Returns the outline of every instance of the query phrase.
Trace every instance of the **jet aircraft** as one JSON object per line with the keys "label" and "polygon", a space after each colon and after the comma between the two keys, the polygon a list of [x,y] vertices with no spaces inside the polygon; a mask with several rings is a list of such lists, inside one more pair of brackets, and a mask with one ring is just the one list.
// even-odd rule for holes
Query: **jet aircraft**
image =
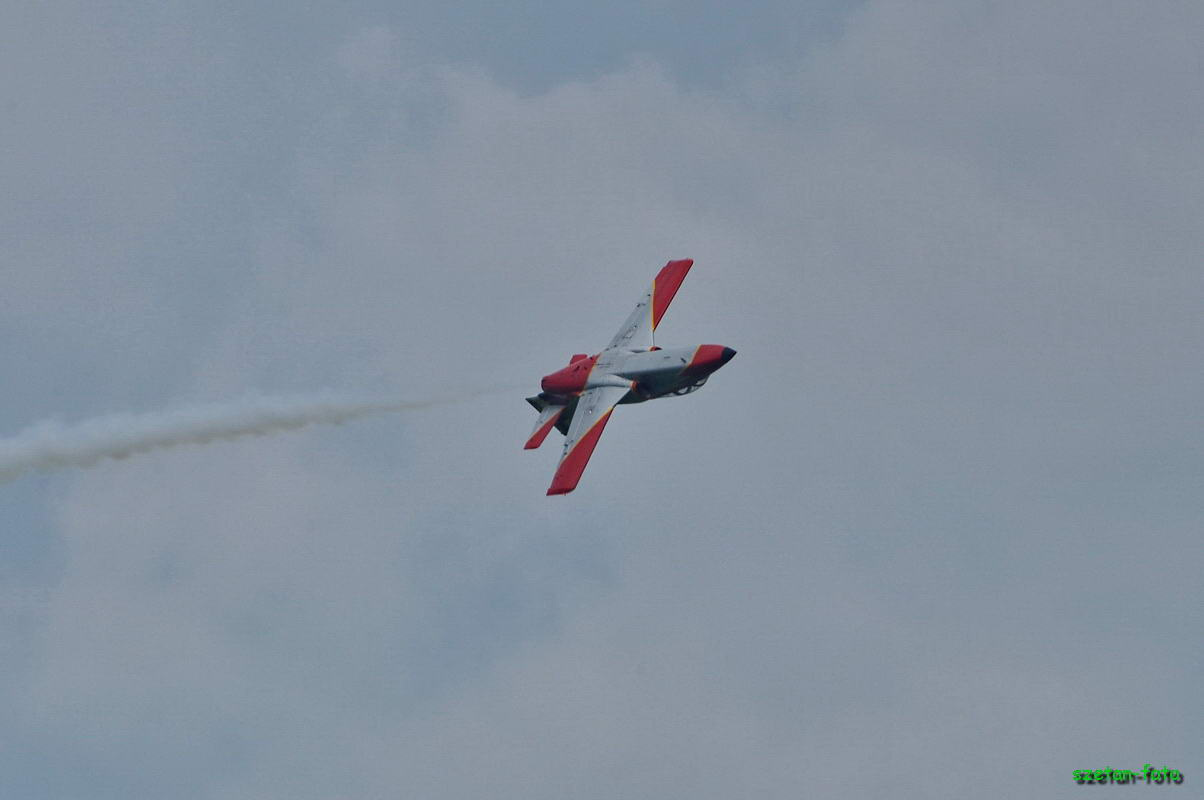
{"label": "jet aircraft", "polygon": [[564,449],[547,495],[567,494],[575,489],[615,406],[688,394],[702,387],[710,375],[729,361],[737,352],[730,347],[708,344],[685,347],[661,348],[654,343],[654,332],[693,263],[692,259],[668,261],[608,346],[596,355],[574,354],[566,367],[542,377],[540,394],[526,399],[540,414],[524,449],[539,448],[553,427],[565,435]]}

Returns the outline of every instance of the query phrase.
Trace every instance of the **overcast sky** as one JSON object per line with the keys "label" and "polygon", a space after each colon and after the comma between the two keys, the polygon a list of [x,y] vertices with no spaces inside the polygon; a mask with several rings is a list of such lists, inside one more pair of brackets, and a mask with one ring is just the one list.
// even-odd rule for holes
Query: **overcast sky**
{"label": "overcast sky", "polygon": [[[520,798],[1079,797],[1073,769],[1174,766],[1199,788],[1204,737],[1204,370],[1204,6],[1197,1],[641,2],[244,2],[8,1],[0,41],[0,436],[36,422],[311,391],[387,394],[410,400],[525,383],[529,388],[438,408],[24,478],[0,487],[0,796],[16,798]],[[740,353],[696,395],[618,409],[576,493],[545,498],[560,440],[524,453],[539,377],[606,343],[667,259],[697,260],[658,333],[660,344],[729,344]]]}

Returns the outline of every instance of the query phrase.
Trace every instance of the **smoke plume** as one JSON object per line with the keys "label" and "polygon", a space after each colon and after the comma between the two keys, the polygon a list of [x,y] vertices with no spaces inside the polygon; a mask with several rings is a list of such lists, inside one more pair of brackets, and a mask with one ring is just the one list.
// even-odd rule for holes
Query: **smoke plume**
{"label": "smoke plume", "polygon": [[35,424],[6,439],[0,439],[0,483],[12,480],[30,471],[89,466],[107,458],[120,459],[158,449],[276,433],[321,423],[340,423],[369,415],[421,408],[445,403],[473,395],[417,402],[402,402],[321,395],[304,397],[252,397],[237,403],[187,406],[161,412],[140,414],[118,413],[73,424],[46,421]]}

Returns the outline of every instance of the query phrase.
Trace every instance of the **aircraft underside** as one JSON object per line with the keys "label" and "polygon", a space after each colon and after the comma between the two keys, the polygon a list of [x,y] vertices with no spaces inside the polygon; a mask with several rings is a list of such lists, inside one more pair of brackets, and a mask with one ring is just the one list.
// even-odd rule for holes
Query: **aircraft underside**
{"label": "aircraft underside", "polygon": [[[684,396],[700,389],[707,381],[710,375],[679,382],[667,388],[662,388],[656,393],[638,386],[625,394],[615,405],[622,405],[640,403],[655,399]],[[575,395],[564,396],[540,392],[540,394],[526,399],[536,410],[541,411],[550,406],[564,406],[563,410],[557,418],[554,426],[563,436],[567,434],[577,407],[579,397]]]}

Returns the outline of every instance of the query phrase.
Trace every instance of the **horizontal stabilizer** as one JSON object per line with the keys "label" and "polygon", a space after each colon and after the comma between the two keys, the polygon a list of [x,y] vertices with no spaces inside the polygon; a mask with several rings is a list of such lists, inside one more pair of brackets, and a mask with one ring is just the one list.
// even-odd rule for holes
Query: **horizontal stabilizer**
{"label": "horizontal stabilizer", "polygon": [[542,444],[551,430],[555,426],[565,407],[561,405],[548,404],[542,409],[533,431],[523,449],[536,449]]}

